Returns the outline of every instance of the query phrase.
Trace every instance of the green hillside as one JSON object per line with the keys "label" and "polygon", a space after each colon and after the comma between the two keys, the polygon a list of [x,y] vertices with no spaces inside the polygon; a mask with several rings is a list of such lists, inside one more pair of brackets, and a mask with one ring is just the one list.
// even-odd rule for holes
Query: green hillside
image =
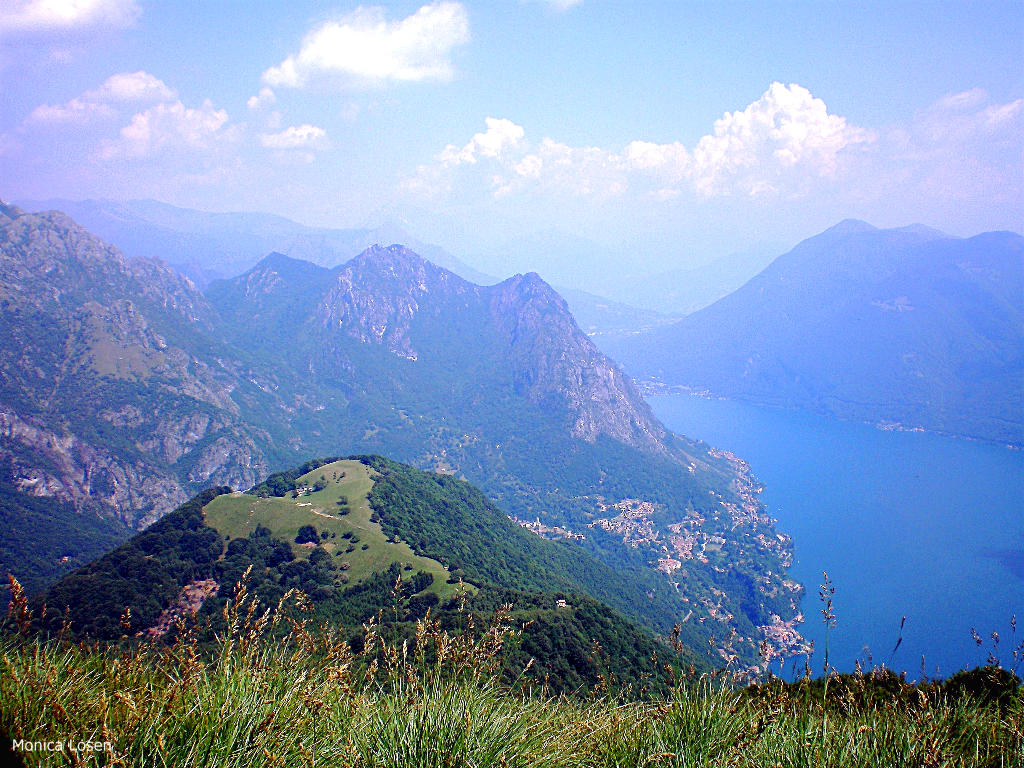
{"label": "green hillside", "polygon": [[[643,616],[626,598],[638,588],[576,547],[546,541],[513,523],[478,491],[463,481],[424,472],[375,456],[310,461],[298,469],[272,476],[248,493],[212,488],[98,560],[69,574],[33,600],[36,611],[48,606],[39,626],[54,633],[68,620],[75,637],[110,640],[125,636],[173,638],[176,620],[195,613],[209,640],[224,628],[222,610],[238,582],[247,577],[247,588],[266,606],[275,606],[291,588],[306,593],[320,619],[342,629],[354,649],[362,648],[365,622],[379,620],[390,637],[413,637],[415,622],[429,611],[451,632],[485,625],[503,605],[512,605],[512,619],[523,628],[522,642],[508,649],[510,669],[523,669],[533,658],[532,673],[556,691],[591,687],[611,673],[620,683],[661,690],[672,675],[655,661],[659,657],[706,668],[713,662],[687,650],[680,657],[600,599],[609,594],[632,616]],[[688,648],[701,647],[701,636],[690,628],[681,628],[680,638]]]}
{"label": "green hillside", "polygon": [[268,529],[273,537],[289,543],[296,559],[307,559],[314,550],[313,541],[305,544],[295,543],[302,528],[312,526],[317,532],[317,545],[334,558],[336,567],[343,570],[343,583],[358,584],[371,575],[388,571],[393,563],[405,571],[428,573],[433,581],[426,591],[443,600],[451,599],[458,591],[457,585],[447,584],[452,574],[436,560],[417,555],[407,543],[385,533],[367,498],[375,484],[370,467],[356,460],[340,460],[324,464],[294,478],[294,489],[281,496],[234,493],[219,496],[204,507],[204,517],[207,525],[229,540],[250,537],[259,525]]}

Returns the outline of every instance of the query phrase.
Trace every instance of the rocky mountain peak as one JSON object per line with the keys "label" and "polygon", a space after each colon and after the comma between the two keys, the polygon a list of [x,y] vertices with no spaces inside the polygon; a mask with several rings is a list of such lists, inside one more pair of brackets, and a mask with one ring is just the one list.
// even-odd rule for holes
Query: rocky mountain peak
{"label": "rocky mountain peak", "polygon": [[375,244],[338,269],[333,284],[316,309],[314,320],[323,329],[338,329],[363,342],[381,344],[394,354],[415,361],[419,355],[409,337],[410,324],[419,311],[425,296],[435,296],[439,299],[475,292],[476,287],[451,272],[435,265],[402,245],[383,247]]}
{"label": "rocky mountain peak", "polygon": [[518,389],[534,402],[562,400],[574,416],[572,435],[591,442],[602,435],[639,449],[662,453],[667,432],[653,416],[634,385],[615,363],[602,354],[577,325],[562,297],[535,273],[514,276],[488,290],[492,317],[508,341]]}
{"label": "rocky mountain peak", "polygon": [[[0,285],[19,287],[24,298],[39,306],[51,300],[70,310],[87,301],[95,301],[105,305],[119,298],[126,292],[130,293],[145,311],[168,312],[189,323],[211,324],[209,305],[194,284],[158,259],[127,259],[120,251],[84,229],[68,216],[57,210],[31,214],[22,212],[4,224],[0,219]],[[6,206],[7,210],[21,211],[11,206]]]}
{"label": "rocky mountain peak", "polygon": [[443,268],[436,265],[402,245],[395,244],[390,246],[373,245],[351,260],[342,269],[342,275],[349,275],[361,282],[372,282],[382,287],[386,286],[401,291],[405,286],[414,291],[425,292],[453,282],[466,283],[463,279]]}
{"label": "rocky mountain peak", "polygon": [[[634,385],[611,360],[604,356],[578,327],[563,298],[537,274],[516,275],[490,288],[473,285],[400,245],[371,247],[337,271],[330,289],[316,307],[312,323],[322,331],[339,331],[362,342],[381,345],[396,355],[415,361],[423,356],[414,341],[417,318],[423,314],[453,320],[466,311],[490,325],[491,338],[502,339],[516,390],[531,401],[570,415],[572,436],[592,442],[603,435],[644,451],[665,453],[667,433],[653,416]],[[458,339],[465,344],[479,343],[469,338]]]}

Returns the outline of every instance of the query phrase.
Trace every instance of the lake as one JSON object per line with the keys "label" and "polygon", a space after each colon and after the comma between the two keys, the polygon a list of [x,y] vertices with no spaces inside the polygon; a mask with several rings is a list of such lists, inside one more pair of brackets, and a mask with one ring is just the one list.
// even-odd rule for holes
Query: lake
{"label": "lake", "polygon": [[[733,452],[749,462],[756,477],[766,486],[762,496],[779,529],[793,537],[796,557],[789,574],[805,586],[803,634],[814,641],[816,654],[812,667],[820,674],[825,640],[818,589],[825,571],[834,584],[837,627],[829,633],[830,663],[841,671],[852,671],[856,659],[867,657],[918,678],[923,655],[928,676],[947,676],[958,669],[986,662],[995,630],[1002,639],[997,650],[1004,666],[1013,667],[1010,616],[1018,616],[1017,643],[1024,637],[1024,452],[983,443],[925,433],[890,431],[813,414],[680,394],[648,396],[653,411],[672,430]],[[971,636],[972,627],[985,641],[980,650]],[[894,653],[903,616],[902,642]]]}

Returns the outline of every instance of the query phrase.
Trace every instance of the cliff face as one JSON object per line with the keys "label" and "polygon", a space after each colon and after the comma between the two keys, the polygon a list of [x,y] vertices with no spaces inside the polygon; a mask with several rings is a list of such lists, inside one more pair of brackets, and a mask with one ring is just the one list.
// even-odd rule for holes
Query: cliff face
{"label": "cliff face", "polygon": [[252,483],[266,472],[266,462],[251,436],[238,422],[239,409],[231,395],[238,385],[234,364],[206,345],[218,317],[192,283],[157,260],[130,260],[59,213],[27,214],[6,205],[0,217],[0,459],[11,463],[16,487],[31,495],[49,496],[114,517],[133,527],[143,527],[186,500],[196,485],[211,482]]}
{"label": "cliff face", "polygon": [[[577,326],[564,300],[536,274],[518,275],[492,287],[476,286],[429,262],[402,246],[372,247],[338,271],[324,299],[316,306],[314,324],[321,331],[338,330],[361,342],[380,345],[396,355],[414,361],[422,355],[413,340],[422,315],[429,315],[434,326],[439,318],[467,328],[475,322],[473,330],[477,337],[501,344],[499,357],[509,369],[517,393],[538,405],[551,411],[568,410],[571,415],[571,436],[592,442],[602,435],[643,451],[665,453],[665,430],[654,418],[633,384],[612,361],[603,355]],[[443,356],[447,350],[434,348],[434,356]]]}
{"label": "cliff face", "polygon": [[640,450],[664,453],[666,431],[655,419],[634,385],[615,363],[602,354],[576,324],[564,300],[534,272],[523,276],[517,275],[485,291],[493,321],[507,342],[509,359],[514,369],[517,388],[531,400],[540,403],[553,399],[562,401],[574,415],[572,436],[593,442],[601,434]]}

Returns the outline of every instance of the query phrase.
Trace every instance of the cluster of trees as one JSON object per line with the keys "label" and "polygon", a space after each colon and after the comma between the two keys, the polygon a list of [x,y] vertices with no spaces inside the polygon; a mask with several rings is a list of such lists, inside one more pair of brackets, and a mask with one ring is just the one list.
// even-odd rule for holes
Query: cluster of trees
{"label": "cluster of trees", "polygon": [[161,612],[177,598],[183,587],[193,581],[214,577],[224,548],[223,537],[215,530],[205,525],[202,508],[219,495],[232,492],[230,487],[215,487],[201,493],[174,512],[169,514],[109,553],[63,578],[33,600],[37,615],[41,615],[43,604],[47,607],[46,616],[40,619],[42,628],[55,632],[60,630],[64,620],[69,619],[73,633],[81,637],[112,639],[153,626]]}
{"label": "cluster of trees", "polygon": [[[248,492],[263,498],[272,497],[283,497],[297,489],[297,478],[321,467],[339,460],[343,457],[328,457],[308,461],[297,467],[286,471],[272,474],[263,482],[254,487]],[[322,486],[315,490],[321,490],[326,487],[325,479]]]}
{"label": "cluster of trees", "polygon": [[[387,536],[399,535],[418,554],[438,560],[457,576],[478,586],[493,585],[529,592],[571,592],[587,595],[606,604],[655,631],[667,635],[679,619],[679,601],[668,581],[652,570],[633,550],[620,554],[620,567],[614,570],[575,542],[549,541],[530,533],[514,522],[473,485],[448,475],[424,472],[379,456],[358,457],[378,473],[368,499]],[[682,641],[690,648],[704,648],[707,642],[696,626],[689,624],[682,626]],[[641,610],[636,601],[637,594],[649,595]]]}
{"label": "cluster of trees", "polygon": [[10,463],[0,463],[0,547],[0,601],[6,604],[7,574],[14,575],[30,595],[36,594],[67,573],[93,560],[124,542],[130,534],[129,530],[115,519],[104,517],[89,511],[79,511],[55,498],[31,496],[20,491],[13,483]]}

